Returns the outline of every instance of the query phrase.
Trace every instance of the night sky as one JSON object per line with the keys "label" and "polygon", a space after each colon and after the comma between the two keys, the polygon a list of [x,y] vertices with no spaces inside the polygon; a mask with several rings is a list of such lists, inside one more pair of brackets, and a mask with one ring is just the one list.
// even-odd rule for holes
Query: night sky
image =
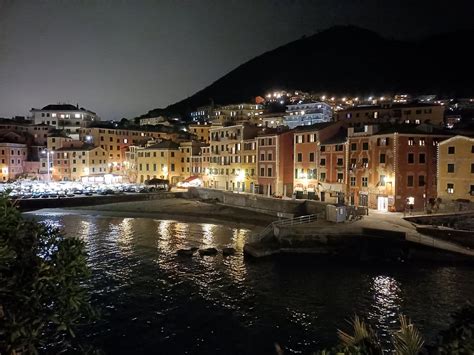
{"label": "night sky", "polygon": [[156,107],[164,107],[193,94],[244,62],[264,52],[291,41],[337,24],[352,24],[371,29],[384,35],[399,38],[410,38],[471,27],[474,11],[470,1],[424,1],[402,0],[395,1],[331,0],[312,1],[182,0],[159,1],[121,0],[0,0],[0,118],[27,114],[30,107],[41,107],[49,103],[66,102],[79,105],[95,111],[105,120],[136,116]]}

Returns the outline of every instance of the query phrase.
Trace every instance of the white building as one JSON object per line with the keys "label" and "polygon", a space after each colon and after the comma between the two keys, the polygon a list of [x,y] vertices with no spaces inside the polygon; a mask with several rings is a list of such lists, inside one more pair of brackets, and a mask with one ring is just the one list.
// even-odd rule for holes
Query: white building
{"label": "white building", "polygon": [[302,103],[290,105],[287,105],[287,109],[286,114],[284,117],[284,124],[292,129],[298,126],[312,125],[312,124],[332,121],[332,111],[331,106],[323,102],[313,102],[309,103]]}
{"label": "white building", "polygon": [[87,127],[90,123],[101,120],[95,113],[81,107],[68,104],[53,104],[45,106],[41,109],[32,108],[30,111],[35,124],[46,124],[54,127],[57,129],[64,130],[67,135],[76,140],[79,140],[79,129],[83,127]]}

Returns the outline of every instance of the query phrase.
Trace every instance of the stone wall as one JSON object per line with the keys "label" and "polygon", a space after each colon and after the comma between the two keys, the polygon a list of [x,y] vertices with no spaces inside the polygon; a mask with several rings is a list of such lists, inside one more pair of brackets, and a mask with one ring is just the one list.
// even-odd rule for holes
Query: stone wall
{"label": "stone wall", "polygon": [[189,188],[185,197],[189,198],[204,199],[202,200],[214,199],[223,204],[235,207],[248,209],[251,210],[276,216],[285,217],[298,216],[312,214],[325,214],[326,207],[327,203],[315,201],[286,199],[278,199],[259,195],[235,193],[226,191],[202,188]]}

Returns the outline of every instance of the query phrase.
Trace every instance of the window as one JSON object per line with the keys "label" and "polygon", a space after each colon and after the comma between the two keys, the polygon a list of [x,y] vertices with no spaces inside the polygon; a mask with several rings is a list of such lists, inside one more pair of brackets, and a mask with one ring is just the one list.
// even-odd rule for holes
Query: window
{"label": "window", "polygon": [[386,184],[386,176],[384,175],[380,175],[380,181],[379,179],[380,185],[381,186],[385,186]]}
{"label": "window", "polygon": [[474,163],[471,163],[471,173],[474,173]]}
{"label": "window", "polygon": [[315,134],[310,134],[309,137],[309,142],[315,142]]}
{"label": "window", "polygon": [[321,145],[323,146],[320,146],[320,150],[321,152],[325,152],[325,146]]}
{"label": "window", "polygon": [[309,156],[309,160],[310,162],[314,162],[314,153],[310,153]]}
{"label": "window", "polygon": [[362,177],[362,185],[363,187],[367,187],[368,185],[368,177]]}
{"label": "window", "polygon": [[414,162],[414,155],[413,153],[409,153],[408,156],[408,162],[409,164],[413,164]]}
{"label": "window", "polygon": [[344,148],[343,147],[345,146],[341,145],[336,145],[335,150],[338,151],[343,151]]}
{"label": "window", "polygon": [[423,175],[419,175],[418,178],[418,186],[420,187],[425,186],[425,176]]}
{"label": "window", "polygon": [[326,160],[327,159],[323,158],[321,159],[320,160],[320,164],[321,166],[325,166]]}
{"label": "window", "polygon": [[300,162],[302,162],[302,153],[298,153],[297,157],[297,161]]}
{"label": "window", "polygon": [[265,160],[265,156],[262,152],[260,155],[260,160],[263,161]]}
{"label": "window", "polygon": [[295,169],[295,179],[298,179],[298,169]]}
{"label": "window", "polygon": [[265,168],[261,167],[260,170],[260,176],[265,176]]}
{"label": "window", "polygon": [[420,153],[419,156],[419,161],[417,161],[421,164],[425,164],[426,162],[425,155],[424,153]]}
{"label": "window", "polygon": [[450,146],[449,148],[448,146],[448,154],[455,154],[455,148],[454,146]]}
{"label": "window", "polygon": [[174,172],[175,170],[175,164],[171,164],[171,171]]}
{"label": "window", "polygon": [[454,184],[452,183],[448,183],[447,186],[447,193],[452,194],[454,193]]}
{"label": "window", "polygon": [[367,168],[368,166],[368,158],[363,158],[362,160],[362,164],[364,168]]}
{"label": "window", "polygon": [[407,186],[409,187],[413,187],[414,185],[414,176],[412,175],[408,175],[407,178]]}
{"label": "window", "polygon": [[337,164],[338,166],[342,166],[343,164],[343,158],[338,158],[337,160]]}
{"label": "window", "polygon": [[425,138],[420,138],[419,142],[419,146],[425,146],[426,144]]}
{"label": "window", "polygon": [[175,155],[175,153],[173,152],[171,152],[171,157],[174,157]]}
{"label": "window", "polygon": [[272,176],[272,168],[271,167],[267,169],[268,174],[266,175],[270,177]]}
{"label": "window", "polygon": [[472,145],[471,149],[471,153],[474,153],[474,145]]}
{"label": "window", "polygon": [[454,164],[448,164],[447,167],[447,172],[450,173],[454,173]]}
{"label": "window", "polygon": [[343,173],[338,173],[337,176],[337,181],[341,183],[343,182]]}
{"label": "window", "polygon": [[304,135],[297,135],[296,137],[297,141],[296,143],[304,143]]}
{"label": "window", "polygon": [[365,142],[361,145],[363,145],[363,150],[368,150],[369,149],[369,145],[368,142]]}
{"label": "window", "polygon": [[412,138],[411,136],[408,140],[408,144],[409,146],[413,146],[415,143],[413,136]]}
{"label": "window", "polygon": [[326,173],[325,172],[321,172],[320,175],[320,181],[323,181],[324,182],[326,177]]}
{"label": "window", "polygon": [[384,164],[386,160],[386,158],[385,154],[380,154],[379,163],[380,163]]}
{"label": "window", "polygon": [[271,161],[272,161],[272,153],[268,153],[268,160]]}
{"label": "window", "polygon": [[356,186],[356,177],[352,176],[350,178],[350,186]]}
{"label": "window", "polygon": [[357,143],[352,143],[351,146],[351,151],[356,151],[357,149]]}

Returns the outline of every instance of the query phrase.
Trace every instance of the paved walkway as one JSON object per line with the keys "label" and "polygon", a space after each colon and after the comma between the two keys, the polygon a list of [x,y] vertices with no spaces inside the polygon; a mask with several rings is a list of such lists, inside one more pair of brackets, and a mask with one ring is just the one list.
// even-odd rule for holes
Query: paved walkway
{"label": "paved walkway", "polygon": [[364,216],[361,220],[350,222],[338,223],[334,223],[323,221],[316,222],[298,226],[296,229],[302,230],[304,229],[322,232],[330,231],[336,234],[354,234],[361,233],[363,228],[367,228],[401,232],[405,233],[407,240],[436,248],[453,252],[474,257],[474,250],[446,241],[434,238],[430,236],[419,233],[416,229],[416,225],[408,221],[403,218],[403,213],[391,212],[379,212],[371,209],[368,216]]}

